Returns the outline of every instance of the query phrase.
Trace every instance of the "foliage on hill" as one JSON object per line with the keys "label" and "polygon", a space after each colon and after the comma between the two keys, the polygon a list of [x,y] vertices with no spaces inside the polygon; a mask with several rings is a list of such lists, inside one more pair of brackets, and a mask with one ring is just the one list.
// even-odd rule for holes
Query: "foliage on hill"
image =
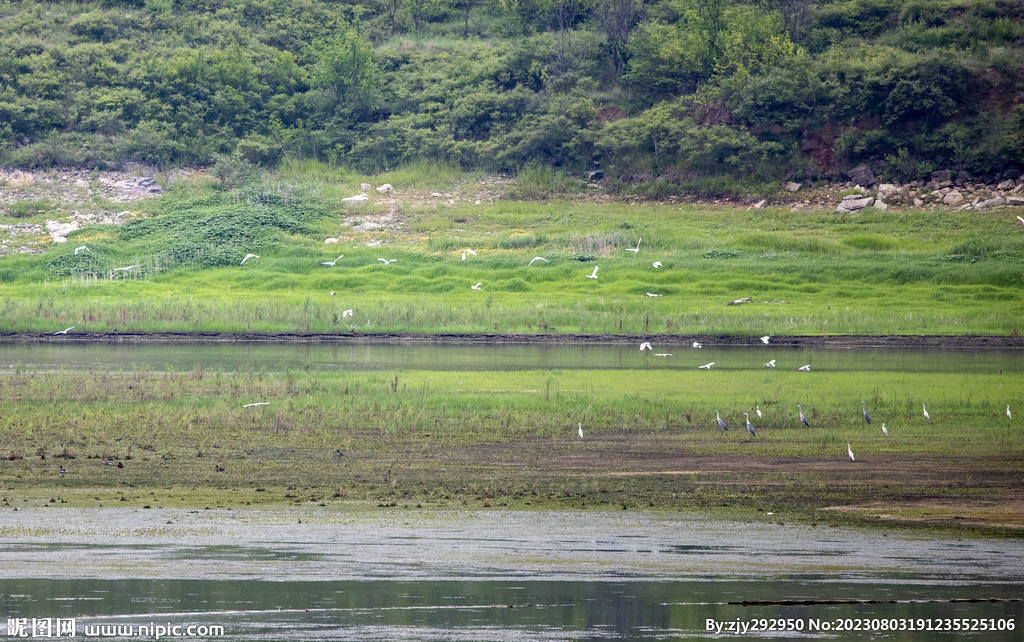
{"label": "foliage on hill", "polygon": [[532,162],[582,172],[600,165],[613,180],[691,182],[722,174],[745,180],[814,179],[833,176],[865,160],[888,179],[913,180],[941,167],[981,175],[1024,163],[1023,63],[1024,7],[1008,0],[835,0],[812,4],[807,0],[381,0],[368,5],[312,0],[101,0],[77,3],[7,3],[0,5],[0,164],[27,167],[67,166],[108,167],[134,161],[157,165],[206,164],[236,152],[267,166],[309,157],[375,172],[422,158],[487,170],[514,170]]}

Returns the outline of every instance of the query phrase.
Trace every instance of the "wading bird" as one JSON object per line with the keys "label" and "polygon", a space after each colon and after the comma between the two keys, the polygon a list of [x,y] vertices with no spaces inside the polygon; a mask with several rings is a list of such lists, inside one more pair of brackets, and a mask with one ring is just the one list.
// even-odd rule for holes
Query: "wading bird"
{"label": "wading bird", "polygon": [[1006,414],[1008,418],[1012,419],[1012,417],[1009,405],[1007,405]]}
{"label": "wading bird", "polygon": [[654,354],[654,356],[659,357],[668,357],[672,356],[672,353],[656,353],[658,354]]}
{"label": "wading bird", "polygon": [[471,289],[474,290],[481,290],[482,282],[478,282],[478,284],[471,286]]}
{"label": "wading bird", "polygon": [[351,309],[343,311],[343,318],[350,317],[348,316],[353,316],[353,311],[354,310]]}
{"label": "wading bird", "polygon": [[801,421],[805,426],[809,427],[809,425],[808,421],[805,417],[802,412],[802,407],[800,404],[796,404],[798,405],[799,416]]}
{"label": "wading bird", "polygon": [[887,430],[884,423],[883,421],[882,426],[883,433],[886,437],[888,434]]}
{"label": "wading bird", "polygon": [[597,274],[599,267],[600,266],[595,266],[593,273],[589,275],[585,275],[587,279],[588,278],[592,279],[596,279],[598,278]]}
{"label": "wading bird", "polygon": [[772,368],[776,367],[775,362],[775,360],[774,359],[764,364],[767,367]]}
{"label": "wading bird", "polygon": [[797,369],[800,371],[810,371],[810,363],[799,368]]}
{"label": "wading bird", "polygon": [[866,422],[870,425],[871,423],[871,419],[869,414],[866,410],[866,402],[862,400],[862,408],[863,416]]}
{"label": "wading bird", "polygon": [[251,258],[257,259],[260,258],[259,256],[251,253],[248,253],[243,259],[240,264],[243,264]]}
{"label": "wading bird", "polygon": [[476,256],[476,252],[470,249],[467,249],[463,251],[462,256],[462,260],[465,261],[466,259],[467,254],[470,254]]}
{"label": "wading bird", "polygon": [[336,449],[336,455],[340,457],[345,457],[345,454],[340,451],[340,449]]}
{"label": "wading bird", "polygon": [[111,465],[111,462],[105,459],[101,459],[101,461],[103,464],[108,466]]}
{"label": "wading bird", "polygon": [[582,426],[580,422],[578,425],[578,434],[580,439],[583,439],[583,435]]}
{"label": "wading bird", "polygon": [[66,470],[64,466],[60,464],[59,471],[61,475],[65,474]]}
{"label": "wading bird", "polygon": [[335,296],[336,292],[335,291],[331,291],[333,292],[330,292],[330,296]]}
{"label": "wading bird", "polygon": [[80,251],[92,251],[86,246],[80,246],[75,249],[75,254],[78,255]]}
{"label": "wading bird", "polygon": [[922,404],[923,412],[923,414],[925,418],[930,420],[930,416],[926,409],[925,404]]}
{"label": "wading bird", "polygon": [[653,350],[650,343],[649,342],[645,342],[640,344],[640,351],[642,352],[645,350]]}
{"label": "wading bird", "polygon": [[339,255],[334,261],[328,262],[323,262],[320,264],[325,265],[332,266],[332,267],[336,266],[336,263],[339,259],[344,257],[344,255]]}
{"label": "wading bird", "polygon": [[651,265],[656,269],[662,267],[662,263],[660,262],[655,262]]}
{"label": "wading bird", "polygon": [[756,413],[760,419],[761,417],[762,419],[762,413],[759,408],[759,404],[757,407],[756,405]]}
{"label": "wading bird", "polygon": [[1023,218],[1020,216],[1015,217],[1023,224],[1024,224],[1024,218]]}
{"label": "wading bird", "polygon": [[657,297],[664,296],[661,294],[657,294],[649,293],[650,292],[646,293],[648,297]]}
{"label": "wading bird", "polygon": [[378,258],[377,260],[384,263],[386,265],[390,264],[389,263],[397,261],[397,259],[388,260],[383,258]]}
{"label": "wading bird", "polygon": [[764,344],[768,344],[770,339],[770,336],[766,336],[768,335],[760,337],[761,342]]}
{"label": "wading bird", "polygon": [[697,349],[701,348],[702,346],[702,344],[696,341],[695,340],[692,344],[692,348]]}
{"label": "wading bird", "polygon": [[547,263],[551,262],[549,261],[548,260],[538,256],[539,257],[534,257],[528,264],[528,266],[530,266],[536,261],[542,261],[546,263]]}
{"label": "wading bird", "polygon": [[855,461],[854,455],[851,448],[849,442],[848,444],[848,454],[851,460],[851,461]]}
{"label": "wading bird", "polygon": [[64,330],[53,333],[53,335],[65,335],[67,334],[69,330],[73,329],[75,326],[70,326],[72,327],[67,328]]}
{"label": "wading bird", "polygon": [[726,423],[720,418],[719,411],[716,410],[716,414],[717,422],[720,428],[728,432],[728,428]]}
{"label": "wading bird", "polygon": [[639,249],[640,243],[642,239],[638,239],[637,247],[635,248],[625,248],[625,251],[629,251],[634,253],[638,253]]}
{"label": "wading bird", "polygon": [[709,363],[698,367],[698,369],[705,369],[710,370],[712,366],[713,366],[715,362],[711,362]]}
{"label": "wading bird", "polygon": [[746,419],[746,423],[748,432],[752,435],[752,437],[756,436],[754,428],[750,422],[749,419],[749,414],[747,413],[742,413],[745,415]]}
{"label": "wading bird", "polygon": [[134,269],[140,267],[137,265],[131,265],[133,266],[122,267],[113,269],[114,272],[119,271],[126,271]]}
{"label": "wading bird", "polygon": [[256,402],[254,403],[246,404],[242,406],[243,408],[260,406],[265,405],[269,405],[270,402]]}

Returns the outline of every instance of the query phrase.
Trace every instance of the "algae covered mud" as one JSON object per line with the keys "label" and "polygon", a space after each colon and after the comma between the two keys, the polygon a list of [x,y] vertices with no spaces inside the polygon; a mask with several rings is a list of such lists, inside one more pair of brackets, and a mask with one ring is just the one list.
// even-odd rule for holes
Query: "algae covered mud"
{"label": "algae covered mud", "polygon": [[10,629],[21,618],[74,620],[78,634],[120,631],[119,639],[153,635],[156,626],[214,633],[216,638],[236,640],[600,640],[607,639],[668,640],[702,638],[743,626],[747,632],[770,638],[858,639],[868,631],[877,639],[906,639],[909,630],[942,629],[942,620],[967,620],[967,630],[947,631],[946,636],[1007,640],[1021,639],[1022,541],[965,539],[933,534],[786,523],[786,512],[758,521],[721,520],[706,512],[413,510],[400,513],[350,505],[325,511],[310,507],[235,510],[22,508],[1,525],[0,564],[9,571],[0,582],[0,601]]}

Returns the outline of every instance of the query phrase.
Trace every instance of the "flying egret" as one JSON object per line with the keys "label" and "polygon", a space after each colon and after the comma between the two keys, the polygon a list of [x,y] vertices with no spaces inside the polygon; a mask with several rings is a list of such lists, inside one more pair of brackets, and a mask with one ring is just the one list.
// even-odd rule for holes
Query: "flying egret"
{"label": "flying egret", "polygon": [[1007,407],[1006,414],[1008,418],[1012,419],[1012,417],[1009,405],[1007,405]]}
{"label": "flying egret", "polygon": [[655,262],[651,265],[656,269],[662,267],[662,263],[660,262]]}
{"label": "flying egret", "polygon": [[462,260],[465,261],[466,259],[467,254],[471,254],[475,256],[476,256],[476,252],[470,249],[467,249],[463,251],[462,256]]}
{"label": "flying egret", "polygon": [[869,414],[866,410],[866,402],[862,400],[862,408],[863,416],[866,422],[870,425],[871,423],[871,419]]}
{"label": "flying egret", "polygon": [[757,407],[756,405],[756,413],[760,419],[761,417],[762,419],[762,413],[759,408],[759,404]]}
{"label": "flying egret", "polygon": [[672,356],[672,353],[656,353],[658,354],[654,354],[654,356],[659,357],[668,357]]}
{"label": "flying egret", "polygon": [[760,337],[760,341],[764,344],[768,344],[771,337],[767,335],[765,336]]}
{"label": "flying egret", "polygon": [[719,427],[728,432],[728,428],[725,422],[720,418],[719,411],[716,410],[716,416]]}
{"label": "flying egret", "polygon": [[389,263],[397,261],[397,259],[388,260],[383,258],[378,258],[377,260],[384,263],[386,265],[390,264]]}
{"label": "flying egret", "polygon": [[807,419],[805,417],[802,412],[802,406],[799,404],[797,404],[800,418],[801,422],[806,426],[809,427],[809,423]]}
{"label": "flying egret", "polygon": [[883,433],[886,437],[888,434],[888,432],[885,426],[884,422],[883,421],[882,426]]}
{"label": "flying egret", "polygon": [[352,309],[348,309],[343,311],[343,319],[350,316],[353,316],[354,313]]}
{"label": "flying egret", "polygon": [[810,371],[810,363],[799,368],[797,369],[800,371]]}
{"label": "flying egret", "polygon": [[645,350],[652,350],[651,344],[649,342],[645,342],[640,345],[640,351],[642,352]]}
{"label": "flying egret", "polygon": [[265,405],[269,405],[270,402],[256,402],[254,403],[246,404],[241,407],[245,408],[259,406]]}
{"label": "flying egret", "polygon": [[639,249],[640,243],[642,239],[638,239],[637,247],[635,249],[633,248],[625,248],[625,251],[629,251],[634,253],[638,253]]}
{"label": "flying egret", "polygon": [[67,328],[64,330],[53,333],[53,335],[65,335],[67,334],[69,330],[73,329],[75,326],[70,326],[72,327]]}
{"label": "flying egret", "polygon": [[922,404],[923,412],[923,414],[925,418],[930,420],[930,416],[926,409],[925,404]]}
{"label": "flying egret", "polygon": [[243,259],[240,264],[243,264],[251,258],[256,258],[256,259],[260,258],[259,256],[251,253],[248,253]]}
{"label": "flying egret", "polygon": [[851,461],[855,461],[854,455],[851,448],[849,442],[848,444],[848,454],[851,460]]}
{"label": "flying egret", "polygon": [[91,251],[88,247],[83,245],[84,246],[77,247],[75,250],[75,254],[78,255],[80,251],[87,251],[87,252]]}
{"label": "flying egret", "polygon": [[320,264],[325,265],[332,266],[332,267],[336,266],[336,263],[339,259],[344,257],[344,255],[339,255],[334,261],[328,262],[323,262]]}
{"label": "flying egret", "polygon": [[772,368],[776,367],[775,362],[775,360],[774,359],[764,364],[767,367]]}
{"label": "flying egret", "polygon": [[713,365],[716,362],[711,362],[709,363],[698,367],[698,369],[705,369],[710,370]]}
{"label": "flying egret", "polygon": [[589,275],[585,275],[587,279],[588,278],[592,279],[596,279],[598,278],[597,274],[599,267],[600,266],[595,266],[593,273]]}
{"label": "flying egret", "polygon": [[664,295],[660,294],[648,293],[650,292],[646,293],[648,297],[659,297]]}
{"label": "flying egret", "polygon": [[583,438],[582,424],[580,422],[578,425],[578,434],[580,439],[584,439]]}
{"label": "flying egret", "polygon": [[1020,216],[1015,217],[1023,224],[1024,224],[1024,218],[1023,218]]}
{"label": "flying egret", "polygon": [[756,436],[754,428],[752,425],[749,420],[749,414],[747,413],[742,413],[745,415],[746,419],[746,423],[748,432],[753,436]]}
{"label": "flying egret", "polygon": [[471,286],[471,289],[474,290],[481,290],[482,282],[478,282],[478,284]]}
{"label": "flying egret", "polygon": [[114,268],[113,271],[126,271],[140,267],[137,265],[133,265],[131,266],[116,268]]}
{"label": "flying egret", "polygon": [[539,257],[535,257],[529,262],[528,266],[532,265],[534,262],[539,260],[547,263],[551,262],[548,260],[538,256]]}
{"label": "flying egret", "polygon": [[701,348],[702,346],[702,344],[696,341],[695,340],[692,344],[692,348],[697,349]]}

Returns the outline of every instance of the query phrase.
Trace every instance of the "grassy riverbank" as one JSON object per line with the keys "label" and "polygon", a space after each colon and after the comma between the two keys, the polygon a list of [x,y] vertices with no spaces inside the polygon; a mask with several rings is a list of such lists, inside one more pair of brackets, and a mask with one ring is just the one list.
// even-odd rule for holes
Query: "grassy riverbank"
{"label": "grassy riverbank", "polygon": [[[15,374],[0,380],[1,508],[38,504],[221,507],[258,504],[372,502],[387,506],[671,508],[729,507],[742,511],[788,511],[808,519],[879,520],[877,516],[1020,535],[1024,514],[1017,494],[1022,458],[1018,421],[1006,418],[1005,405],[1024,409],[1024,396],[1009,375],[674,371],[417,372],[270,375],[197,371],[187,374]],[[860,399],[866,400],[874,422],[869,426],[861,416]],[[758,436],[747,434],[742,412],[750,413]],[[716,411],[730,424],[728,433],[717,428]],[[801,425],[795,404],[800,403],[811,427]],[[850,462],[846,450],[849,442],[858,460]],[[927,403],[931,419],[923,418],[920,403]]]}
{"label": "grassy riverbank", "polygon": [[[51,332],[74,326],[76,331],[361,332],[482,332],[622,334],[1019,334],[1024,316],[1024,240],[1011,211],[863,210],[854,217],[825,209],[751,208],[722,205],[611,202],[598,198],[519,202],[513,189],[479,185],[475,176],[443,175],[448,183],[439,192],[422,191],[423,172],[396,173],[393,177],[361,177],[322,168],[227,193],[201,181],[177,186],[158,201],[143,204],[138,219],[121,226],[91,226],[71,234],[66,245],[47,244],[43,255],[11,255],[0,258],[0,324],[5,330]],[[400,192],[356,207],[340,203],[364,180],[376,183],[394,179]],[[745,297],[753,301],[732,307],[726,304]]]}

